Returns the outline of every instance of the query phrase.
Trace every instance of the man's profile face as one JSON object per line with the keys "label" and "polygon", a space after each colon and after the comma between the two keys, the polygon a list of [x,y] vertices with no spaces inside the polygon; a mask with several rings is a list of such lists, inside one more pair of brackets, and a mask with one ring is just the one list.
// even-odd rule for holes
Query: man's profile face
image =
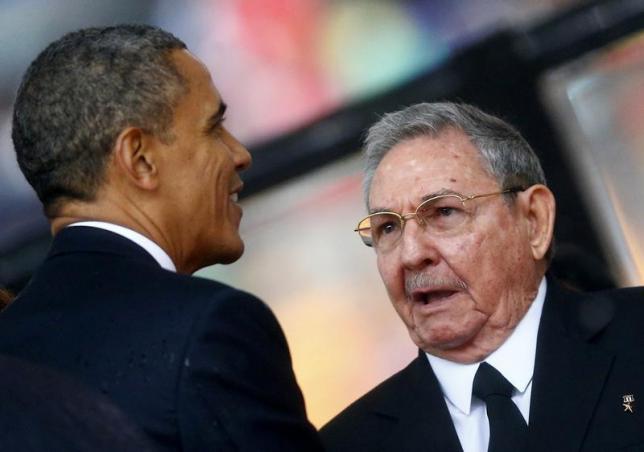
{"label": "man's profile face", "polygon": [[163,145],[162,195],[166,201],[164,217],[168,223],[163,226],[166,232],[179,239],[180,249],[172,251],[193,270],[216,263],[229,263],[241,257],[244,246],[238,232],[242,211],[236,200],[242,185],[238,172],[248,167],[251,160],[248,151],[224,128],[223,121],[224,106],[208,71],[203,64],[186,51],[173,51],[172,57],[177,68],[187,82],[188,91],[179,101],[175,108],[172,130],[173,140],[167,145]]}
{"label": "man's profile face", "polygon": [[[500,195],[467,201],[472,213],[470,222],[456,235],[432,236],[413,219],[407,222],[397,246],[388,251],[376,250],[379,271],[395,308],[407,327],[413,341],[424,351],[455,361],[472,362],[482,358],[475,353],[496,334],[515,326],[523,314],[521,299],[534,297],[535,266],[528,242],[528,227],[521,210],[510,204]],[[403,141],[390,150],[379,164],[372,182],[369,198],[371,211],[383,209],[400,213],[411,213],[425,197],[447,191],[456,192],[466,196],[500,191],[503,187],[482,167],[482,158],[464,133],[449,128],[434,138],[425,136]],[[406,280],[412,287],[408,292],[405,287]]]}

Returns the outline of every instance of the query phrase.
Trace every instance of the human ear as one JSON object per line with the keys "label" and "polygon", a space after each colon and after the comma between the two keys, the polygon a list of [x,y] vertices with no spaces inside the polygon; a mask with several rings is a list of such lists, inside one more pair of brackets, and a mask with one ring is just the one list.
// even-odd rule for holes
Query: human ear
{"label": "human ear", "polygon": [[114,148],[114,152],[115,164],[126,181],[144,190],[153,190],[157,188],[158,184],[158,170],[154,150],[154,143],[150,136],[146,134],[140,128],[132,127],[128,127],[121,132],[117,138]]}
{"label": "human ear", "polygon": [[540,184],[536,184],[519,193],[518,198],[521,205],[521,209],[527,222],[529,242],[531,251],[534,259],[539,260],[543,259],[547,252],[553,239],[556,205],[554,196],[547,186]]}

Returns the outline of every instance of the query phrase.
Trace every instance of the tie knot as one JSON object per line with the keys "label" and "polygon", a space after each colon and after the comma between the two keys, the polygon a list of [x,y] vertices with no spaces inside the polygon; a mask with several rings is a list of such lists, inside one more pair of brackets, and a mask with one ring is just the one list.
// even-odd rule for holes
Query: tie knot
{"label": "tie knot", "polygon": [[511,397],[513,390],[512,384],[497,370],[492,366],[485,362],[480,364],[475,376],[473,384],[473,394],[484,401],[490,396],[495,395],[499,395],[507,397]]}

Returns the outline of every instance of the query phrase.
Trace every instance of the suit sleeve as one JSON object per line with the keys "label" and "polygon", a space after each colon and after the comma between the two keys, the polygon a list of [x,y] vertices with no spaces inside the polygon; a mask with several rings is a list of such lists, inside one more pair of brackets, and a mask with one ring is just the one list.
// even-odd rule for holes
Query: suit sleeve
{"label": "suit sleeve", "polygon": [[267,451],[310,451],[323,450],[317,433],[307,419],[302,395],[296,382],[285,337],[274,315],[264,303],[249,294],[229,288],[212,303],[198,322],[185,355],[178,391],[178,416],[184,450],[193,452],[211,450],[250,452]]}

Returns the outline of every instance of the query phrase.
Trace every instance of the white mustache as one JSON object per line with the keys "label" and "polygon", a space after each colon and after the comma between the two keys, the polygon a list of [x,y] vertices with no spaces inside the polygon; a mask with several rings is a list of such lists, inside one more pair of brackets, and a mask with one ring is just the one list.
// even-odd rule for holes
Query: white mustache
{"label": "white mustache", "polygon": [[435,289],[446,290],[464,290],[468,288],[465,282],[457,278],[446,278],[434,277],[426,273],[412,273],[405,276],[405,291],[408,296],[416,289],[435,290]]}

